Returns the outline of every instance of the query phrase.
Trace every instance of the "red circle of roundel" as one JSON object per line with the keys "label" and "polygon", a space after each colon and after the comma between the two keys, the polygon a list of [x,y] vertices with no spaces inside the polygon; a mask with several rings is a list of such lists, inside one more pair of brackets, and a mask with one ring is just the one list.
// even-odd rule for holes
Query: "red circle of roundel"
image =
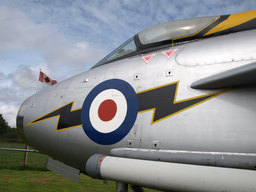
{"label": "red circle of roundel", "polygon": [[111,99],[108,99],[104,101],[100,104],[98,111],[99,118],[103,121],[108,121],[112,120],[115,116],[117,111],[117,106],[115,102]]}

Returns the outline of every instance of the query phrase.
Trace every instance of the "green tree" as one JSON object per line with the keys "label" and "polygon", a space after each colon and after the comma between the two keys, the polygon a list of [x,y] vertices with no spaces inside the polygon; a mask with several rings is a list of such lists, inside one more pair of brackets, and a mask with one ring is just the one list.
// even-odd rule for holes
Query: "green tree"
{"label": "green tree", "polygon": [[0,115],[0,136],[1,136],[8,132],[8,128],[9,130],[10,128],[8,124],[3,117],[1,113]]}
{"label": "green tree", "polygon": [[11,128],[5,120],[2,115],[1,113],[0,115],[0,138],[1,140],[5,140],[11,142],[21,142],[21,140],[18,134],[18,132],[16,128]]}
{"label": "green tree", "polygon": [[3,137],[4,139],[15,140],[19,139],[18,133],[16,128],[8,128],[7,132],[3,135]]}

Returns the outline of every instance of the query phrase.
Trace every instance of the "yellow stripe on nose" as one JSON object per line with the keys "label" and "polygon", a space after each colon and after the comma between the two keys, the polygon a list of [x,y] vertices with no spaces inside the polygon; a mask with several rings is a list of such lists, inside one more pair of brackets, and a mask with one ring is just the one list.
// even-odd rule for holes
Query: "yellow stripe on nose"
{"label": "yellow stripe on nose", "polygon": [[230,28],[238,26],[251,20],[255,18],[256,18],[256,10],[252,10],[252,11],[243,12],[243,13],[234,14],[230,15],[228,19],[222,22],[218,25],[209,31],[205,34],[204,35],[204,36],[219,32]]}

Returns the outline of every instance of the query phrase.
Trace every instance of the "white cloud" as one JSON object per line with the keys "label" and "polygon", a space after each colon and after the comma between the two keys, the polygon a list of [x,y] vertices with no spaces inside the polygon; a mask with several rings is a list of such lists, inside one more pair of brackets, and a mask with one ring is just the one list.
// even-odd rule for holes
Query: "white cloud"
{"label": "white cloud", "polygon": [[35,87],[34,89],[26,90],[22,89],[18,86],[13,85],[9,86],[2,86],[1,84],[0,89],[0,112],[11,127],[16,127],[16,123],[15,123],[18,110],[20,106],[24,100],[35,92]]}
{"label": "white cloud", "polygon": [[4,102],[6,104],[12,102],[14,102],[18,100],[19,101],[20,99],[19,94],[21,94],[17,92],[20,92],[16,89],[9,87],[1,87],[0,97],[0,101]]}
{"label": "white cloud", "polygon": [[10,74],[9,77],[13,82],[19,86],[24,89],[28,89],[35,88],[38,76],[38,72],[37,72],[34,70],[29,66],[25,65],[20,65],[16,71],[15,70],[14,74]]}
{"label": "white cloud", "polygon": [[46,52],[45,58],[46,62],[50,64],[49,68],[51,68],[54,70],[61,67],[68,66],[72,68],[76,68],[83,69],[83,71],[87,70],[103,57],[106,55],[106,52],[102,49],[93,46],[86,42],[79,42],[73,45],[53,46],[50,51]]}
{"label": "white cloud", "polygon": [[6,75],[2,72],[0,70],[0,83],[1,81],[0,88],[0,112],[11,127],[16,127],[16,118],[17,112],[21,104],[27,97],[31,95],[35,92],[36,82],[34,73],[30,66],[22,65],[12,74]]}
{"label": "white cloud", "polygon": [[0,81],[3,82],[5,81],[7,77],[6,76],[1,70],[0,73]]}
{"label": "white cloud", "polygon": [[12,49],[18,49],[22,50],[27,49],[37,49],[46,46],[49,41],[48,33],[50,32],[50,28],[46,25],[37,25],[24,13],[16,9],[12,9],[5,6],[0,5],[0,24],[1,28],[0,33],[0,51],[4,51]]}
{"label": "white cloud", "polygon": [[4,105],[4,104],[0,102],[0,113],[3,114],[3,118],[8,122],[8,125],[12,127],[16,127],[16,118],[17,112],[19,107],[14,105]]}

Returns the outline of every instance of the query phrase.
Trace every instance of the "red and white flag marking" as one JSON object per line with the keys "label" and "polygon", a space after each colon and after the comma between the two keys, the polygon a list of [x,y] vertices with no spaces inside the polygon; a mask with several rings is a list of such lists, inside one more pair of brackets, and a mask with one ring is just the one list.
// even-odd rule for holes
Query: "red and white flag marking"
{"label": "red and white flag marking", "polygon": [[40,71],[39,81],[46,84],[51,86],[57,83],[57,81],[55,80],[50,79],[47,75]]}

